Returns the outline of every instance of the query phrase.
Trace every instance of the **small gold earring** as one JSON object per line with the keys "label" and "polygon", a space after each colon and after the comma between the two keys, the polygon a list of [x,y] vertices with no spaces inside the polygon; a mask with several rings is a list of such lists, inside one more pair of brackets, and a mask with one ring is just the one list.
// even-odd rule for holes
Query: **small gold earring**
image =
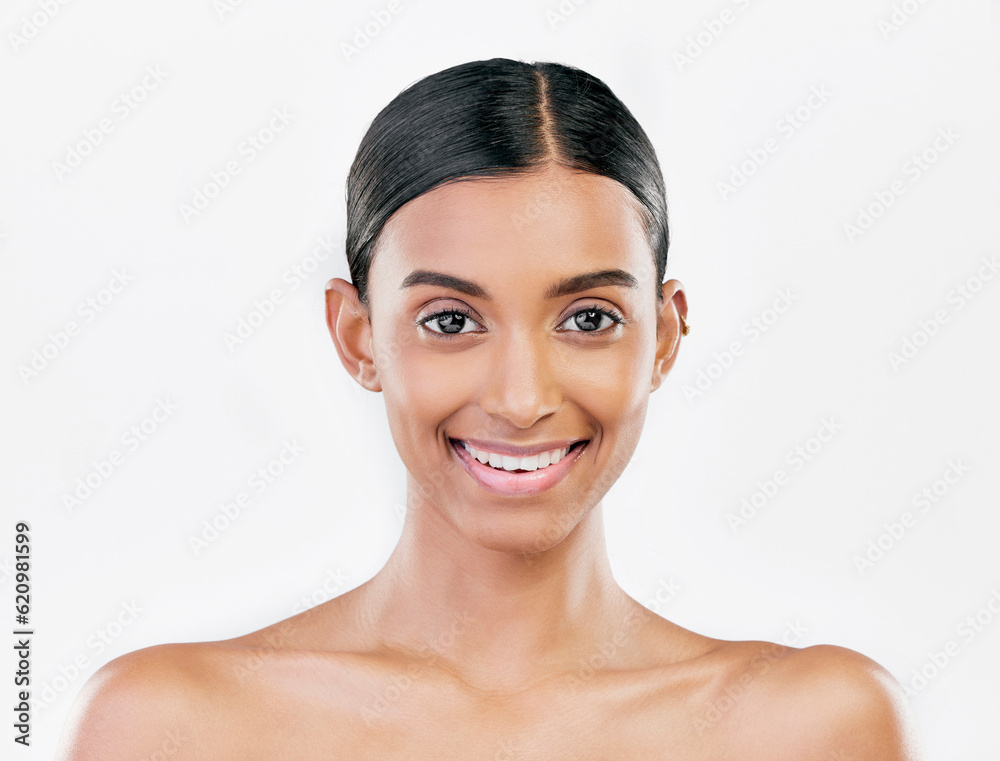
{"label": "small gold earring", "polygon": [[688,325],[684,315],[680,315],[680,319],[682,324],[682,335],[687,335],[690,331],[690,326]]}

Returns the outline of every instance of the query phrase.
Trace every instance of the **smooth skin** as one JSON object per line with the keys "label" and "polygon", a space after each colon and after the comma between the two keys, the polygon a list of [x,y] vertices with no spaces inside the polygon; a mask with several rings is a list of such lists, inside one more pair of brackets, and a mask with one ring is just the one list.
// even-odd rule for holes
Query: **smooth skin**
{"label": "smooth skin", "polygon": [[[92,676],[75,704],[58,758],[64,761],[168,759],[479,759],[488,760],[709,759],[787,761],[917,761],[923,758],[903,690],[881,666],[854,651],[824,644],[800,649],[759,641],[724,641],[696,634],[657,616],[623,592],[612,576],[605,545],[601,499],[627,465],[638,443],[649,400],[676,361],[687,304],[681,282],[668,280],[657,304],[653,261],[634,197],[614,180],[549,164],[542,170],[509,178],[450,182],[407,203],[387,223],[371,269],[369,310],[350,283],[336,277],[327,286],[327,319],[338,355],[350,375],[367,390],[383,393],[392,436],[408,473],[406,519],[400,541],[384,568],[368,582],[320,606],[253,633],[223,641],[154,646],[117,658]],[[449,440],[466,437],[525,445],[579,436],[591,441],[563,480],[541,494],[508,496],[487,492],[463,469]],[[554,297],[547,291],[577,276],[613,270],[631,274],[635,285],[600,280]],[[459,280],[403,284],[417,270],[443,274]],[[573,315],[597,308],[620,316],[580,325]],[[448,309],[465,310],[466,317],[426,318]],[[461,324],[461,333],[444,335],[444,324]]]}

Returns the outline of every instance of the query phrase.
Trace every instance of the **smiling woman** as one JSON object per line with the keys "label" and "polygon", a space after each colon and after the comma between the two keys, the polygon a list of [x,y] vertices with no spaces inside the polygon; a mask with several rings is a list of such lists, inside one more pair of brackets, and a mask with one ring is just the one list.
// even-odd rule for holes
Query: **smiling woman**
{"label": "smiling woman", "polygon": [[347,254],[352,283],[335,277],[327,286],[327,321],[344,368],[364,388],[384,395],[390,430],[407,473],[407,514],[400,541],[383,569],[366,583],[328,602],[266,628],[228,640],[155,646],[115,659],[93,676],[75,705],[61,759],[137,759],[171,741],[170,758],[585,759],[919,759],[918,743],[900,686],[878,664],[851,650],[827,645],[798,649],[766,642],[718,640],[684,629],[633,601],[613,579],[604,541],[602,499],[626,467],[638,444],[651,394],[665,381],[686,332],[687,302],[679,280],[664,281],[669,241],[663,180],[651,142],[633,116],[600,79],[567,65],[495,59],[458,65],[413,83],[378,114],[364,137],[348,178]]}

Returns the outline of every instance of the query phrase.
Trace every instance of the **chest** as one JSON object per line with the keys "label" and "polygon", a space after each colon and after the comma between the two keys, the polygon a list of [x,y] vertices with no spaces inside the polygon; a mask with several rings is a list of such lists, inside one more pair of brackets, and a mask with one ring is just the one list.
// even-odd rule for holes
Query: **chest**
{"label": "chest", "polygon": [[685,760],[711,757],[712,739],[695,732],[698,705],[684,690],[671,690],[649,678],[597,679],[584,685],[557,681],[512,697],[493,697],[474,694],[438,674],[401,671],[389,674],[369,671],[361,673],[338,672],[335,677],[297,681],[295,690],[272,689],[269,699],[256,701],[240,720],[254,735],[253,751],[242,758],[407,761],[422,760],[561,761]]}

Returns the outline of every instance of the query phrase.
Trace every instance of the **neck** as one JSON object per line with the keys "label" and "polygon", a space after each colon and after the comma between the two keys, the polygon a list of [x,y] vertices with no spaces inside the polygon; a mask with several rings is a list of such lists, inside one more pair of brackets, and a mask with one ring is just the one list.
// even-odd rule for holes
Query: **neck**
{"label": "neck", "polygon": [[376,635],[382,647],[427,658],[460,675],[467,683],[488,691],[521,690],[544,678],[578,669],[599,645],[627,628],[626,621],[643,608],[622,591],[613,578],[606,550],[600,502],[582,518],[563,540],[550,549],[529,555],[488,549],[468,539],[432,505],[408,510],[401,538],[383,570],[360,589],[358,612],[366,630]]}

